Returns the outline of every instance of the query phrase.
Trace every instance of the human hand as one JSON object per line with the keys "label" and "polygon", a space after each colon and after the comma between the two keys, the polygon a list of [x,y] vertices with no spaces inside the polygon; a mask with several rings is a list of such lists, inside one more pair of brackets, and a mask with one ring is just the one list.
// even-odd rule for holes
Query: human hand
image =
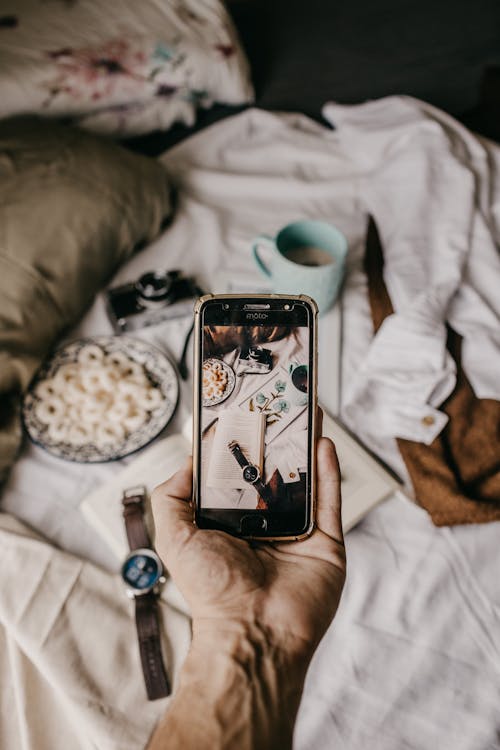
{"label": "human hand", "polygon": [[333,444],[329,439],[320,438],[317,447],[317,525],[310,537],[302,541],[275,543],[250,543],[221,531],[198,529],[193,525],[190,501],[192,486],[192,461],[153,492],[152,502],[156,531],[156,549],[191,609],[194,635],[208,633],[218,636],[221,642],[232,632],[239,632],[254,642],[263,640],[274,649],[292,658],[299,657],[308,661],[336,612],[345,578],[345,555],[341,523],[340,479],[338,462]]}

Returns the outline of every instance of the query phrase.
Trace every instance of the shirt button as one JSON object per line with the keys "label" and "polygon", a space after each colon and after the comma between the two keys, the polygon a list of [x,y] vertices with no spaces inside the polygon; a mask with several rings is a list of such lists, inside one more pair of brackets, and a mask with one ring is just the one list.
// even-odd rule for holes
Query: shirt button
{"label": "shirt button", "polygon": [[425,415],[421,420],[422,424],[426,426],[430,426],[434,425],[435,421],[435,420],[434,416],[430,415]]}
{"label": "shirt button", "polygon": [[294,472],[290,472],[288,477],[292,479],[296,477],[296,473]]}

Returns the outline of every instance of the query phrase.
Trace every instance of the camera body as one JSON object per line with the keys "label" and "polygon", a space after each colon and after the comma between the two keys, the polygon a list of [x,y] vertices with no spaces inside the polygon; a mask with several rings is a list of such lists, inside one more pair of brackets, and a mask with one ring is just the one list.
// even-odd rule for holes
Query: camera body
{"label": "camera body", "polygon": [[271,371],[273,364],[272,351],[263,347],[258,345],[254,345],[247,348],[242,349],[239,356],[238,365],[240,374],[255,373],[265,374]]}
{"label": "camera body", "polygon": [[145,273],[136,281],[108,290],[106,294],[107,300],[107,312],[114,329],[118,333],[130,332],[149,326],[156,325],[166,320],[190,315],[193,309],[194,299],[198,297],[203,293],[192,277],[183,277],[180,271],[174,270],[167,272],[157,271]]}

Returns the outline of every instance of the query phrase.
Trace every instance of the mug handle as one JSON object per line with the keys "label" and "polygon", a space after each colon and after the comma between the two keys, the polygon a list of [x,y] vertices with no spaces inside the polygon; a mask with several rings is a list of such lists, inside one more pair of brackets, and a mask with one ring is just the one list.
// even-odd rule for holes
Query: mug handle
{"label": "mug handle", "polygon": [[252,250],[255,262],[256,262],[257,266],[262,274],[267,277],[271,277],[272,275],[270,270],[264,263],[258,253],[258,248],[260,244],[264,244],[269,245],[275,250],[275,242],[273,238],[265,234],[261,234],[254,239],[252,243]]}

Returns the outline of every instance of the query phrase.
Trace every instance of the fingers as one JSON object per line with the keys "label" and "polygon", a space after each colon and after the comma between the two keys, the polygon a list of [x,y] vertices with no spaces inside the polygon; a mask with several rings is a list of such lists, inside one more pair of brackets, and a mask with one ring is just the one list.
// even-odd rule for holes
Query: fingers
{"label": "fingers", "polygon": [[322,437],[317,442],[317,527],[339,542],[343,543],[343,538],[341,518],[341,496],[339,463],[333,442],[328,438]]}
{"label": "fingers", "polygon": [[183,467],[168,480],[154,489],[151,498],[151,502],[156,532],[156,546],[162,557],[168,555],[172,548],[185,541],[194,533],[195,528],[192,522],[192,511],[189,503],[192,493],[192,461],[191,456]]}
{"label": "fingers", "polygon": [[155,490],[154,494],[158,496],[166,496],[187,501],[191,501],[192,489],[192,457],[188,457],[183,467],[174,474],[165,482],[159,485]]}

